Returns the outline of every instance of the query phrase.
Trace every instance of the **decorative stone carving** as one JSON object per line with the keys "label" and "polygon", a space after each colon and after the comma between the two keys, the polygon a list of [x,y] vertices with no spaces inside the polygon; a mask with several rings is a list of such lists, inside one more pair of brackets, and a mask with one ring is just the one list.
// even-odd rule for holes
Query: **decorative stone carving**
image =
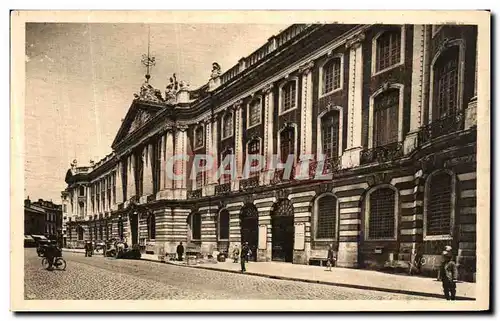
{"label": "decorative stone carving", "polygon": [[216,62],[213,62],[212,66],[211,77],[209,78],[213,79],[218,78],[221,74],[221,69],[220,65]]}
{"label": "decorative stone carving", "polygon": [[445,50],[450,47],[451,40],[448,38],[444,38],[440,44],[439,42],[438,48],[438,52],[441,52]]}
{"label": "decorative stone carving", "polygon": [[184,132],[188,130],[188,126],[183,124],[179,124],[176,126],[177,130],[181,130],[179,131]]}
{"label": "decorative stone carving", "polygon": [[135,99],[140,100],[152,102],[160,103],[164,101],[161,95],[161,91],[157,89],[155,89],[152,85],[147,82],[149,81],[145,81],[142,85],[140,89],[140,93],[138,94],[134,94]]}
{"label": "decorative stone carving", "polygon": [[169,83],[166,87],[165,94],[165,101],[168,103],[175,103],[176,101],[176,96],[177,92],[179,89],[179,84],[176,78],[175,72],[171,78],[170,76]]}
{"label": "decorative stone carving", "polygon": [[270,84],[265,85],[263,89],[262,90],[264,94],[266,94],[270,93],[273,89],[274,88],[274,84],[272,83],[268,83]]}
{"label": "decorative stone carving", "polygon": [[345,45],[346,49],[355,49],[360,46],[362,41],[364,41],[365,37],[365,34],[363,33],[359,33],[352,36],[347,39]]}
{"label": "decorative stone carving", "polygon": [[306,75],[311,72],[314,66],[314,61],[311,61],[299,67],[299,72],[302,74]]}
{"label": "decorative stone carving", "polygon": [[233,109],[237,111],[238,110],[242,108],[243,104],[243,100],[241,99],[237,101],[233,104],[232,108],[233,106]]}

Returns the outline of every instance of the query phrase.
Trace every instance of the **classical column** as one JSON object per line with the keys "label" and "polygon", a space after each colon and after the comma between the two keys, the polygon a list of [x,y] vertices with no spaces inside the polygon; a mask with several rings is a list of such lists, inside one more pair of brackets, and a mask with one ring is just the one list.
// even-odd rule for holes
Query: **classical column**
{"label": "classical column", "polygon": [[115,210],[117,209],[117,205],[116,204],[121,204],[123,201],[123,195],[122,178],[122,174],[121,176],[123,163],[119,160],[116,166],[116,177],[115,184],[116,188],[115,205],[113,209]]}
{"label": "classical column", "polygon": [[302,83],[301,116],[301,132],[300,151],[300,155],[311,154],[312,152],[312,134],[313,136],[312,123],[313,94],[312,71],[314,66],[314,62],[312,61],[300,66],[299,71],[302,75]]}
{"label": "classical column", "polygon": [[346,47],[349,51],[349,66],[348,99],[348,123],[347,144],[347,148],[345,152],[342,156],[342,168],[348,168],[356,166],[360,164],[360,153],[362,149],[362,104],[363,82],[363,68],[362,43],[365,38],[364,34],[357,34],[346,40]]}
{"label": "classical column", "polygon": [[136,164],[135,163],[134,153],[130,153],[128,157],[127,168],[127,201],[131,199],[131,197],[135,196],[136,195],[135,184],[135,176],[134,169]]}
{"label": "classical column", "polygon": [[[208,157],[212,157],[213,166],[203,173],[204,177],[204,184],[202,187],[202,195],[206,196],[210,196],[214,195],[214,188],[213,184],[215,175],[217,159],[217,154],[213,151],[217,149],[216,142],[216,138],[212,137],[216,134],[216,128],[213,128],[215,119],[210,115],[208,118],[204,120],[205,130],[205,143],[206,153]],[[213,133],[215,129],[215,134]]]}
{"label": "classical column", "polygon": [[406,155],[411,152],[417,147],[418,141],[417,143],[418,132],[423,123],[423,112],[425,104],[425,80],[427,72],[429,45],[428,38],[429,30],[427,25],[414,25],[413,49],[412,74],[412,89],[411,93],[410,130],[404,141],[404,151]]}
{"label": "classical column", "polygon": [[143,189],[141,197],[141,203],[147,203],[147,197],[153,193],[153,185],[152,181],[153,175],[152,170],[153,152],[152,154],[153,147],[152,143],[147,143],[144,147],[143,152],[144,156],[143,175]]}
{"label": "classical column", "polygon": [[263,154],[265,158],[265,162],[261,167],[266,169],[266,170],[262,172],[260,179],[263,185],[269,184],[269,175],[267,175],[267,171],[267,166],[271,159],[274,152],[273,149],[273,133],[274,131],[273,127],[274,121],[274,84],[272,83],[265,86],[263,90],[265,96],[264,101],[264,149]]}
{"label": "classical column", "polygon": [[239,100],[234,106],[235,116],[235,124],[236,128],[235,135],[234,140],[235,138],[235,157],[236,173],[236,177],[234,181],[232,181],[232,190],[235,191],[239,190],[239,181],[242,175],[243,169],[243,164],[242,131],[243,127],[242,116],[242,111],[243,101]]}
{"label": "classical column", "polygon": [[174,198],[179,199],[185,199],[187,195],[186,188],[187,162],[181,158],[187,155],[187,131],[188,127],[180,124],[177,128],[175,140],[175,154],[178,158],[175,162],[174,169],[174,173],[183,177],[174,181]]}
{"label": "classical column", "polygon": [[[174,134],[171,129],[166,132],[165,137],[165,144],[164,159],[163,164],[165,168],[164,177],[165,177],[161,195],[162,198],[168,198],[170,199],[174,197],[172,191],[174,187],[174,182],[170,176],[174,168],[174,163],[172,162],[172,158],[175,152],[174,149]],[[170,171],[170,175],[169,174]]]}
{"label": "classical column", "polygon": [[216,118],[214,118],[213,117],[211,127],[212,125],[212,134],[211,138],[213,163],[213,170],[214,168],[211,178],[211,183],[213,184],[217,184],[217,181],[215,173],[218,167],[218,122]]}

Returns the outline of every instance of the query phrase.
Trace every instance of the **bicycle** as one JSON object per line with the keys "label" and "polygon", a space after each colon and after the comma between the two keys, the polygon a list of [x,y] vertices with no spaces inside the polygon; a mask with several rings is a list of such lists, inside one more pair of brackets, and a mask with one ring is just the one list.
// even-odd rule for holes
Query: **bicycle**
{"label": "bicycle", "polygon": [[417,274],[421,272],[421,268],[427,263],[425,258],[423,256],[419,255],[412,255],[414,259],[409,262],[409,269],[408,274],[412,276],[413,270],[417,270]]}
{"label": "bicycle", "polygon": [[[55,257],[54,260],[53,267],[54,267],[59,270],[65,270],[67,265],[66,261],[61,257]],[[46,257],[45,256],[42,260],[42,266],[46,269],[50,268],[49,267],[49,263]]]}

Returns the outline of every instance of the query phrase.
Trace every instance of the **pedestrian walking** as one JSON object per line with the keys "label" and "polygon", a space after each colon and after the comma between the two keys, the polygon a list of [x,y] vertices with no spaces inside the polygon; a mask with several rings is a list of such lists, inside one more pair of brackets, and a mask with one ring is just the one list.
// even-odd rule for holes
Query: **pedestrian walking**
{"label": "pedestrian walking", "polygon": [[[452,257],[452,247],[450,245],[446,245],[443,251],[449,253]],[[437,281],[441,281],[442,279],[441,269],[438,269]]]}
{"label": "pedestrian walking", "polygon": [[241,271],[244,272],[246,271],[245,263],[246,263],[248,259],[248,255],[250,250],[248,243],[249,242],[245,242],[242,247],[240,254],[241,267]]}
{"label": "pedestrian walking", "polygon": [[176,252],[178,256],[178,261],[183,261],[184,247],[181,241],[180,243],[177,247]]}
{"label": "pedestrian walking", "polygon": [[329,244],[327,255],[327,271],[332,271],[332,269],[331,269],[334,264],[335,258],[333,247],[333,244]]}
{"label": "pedestrian walking", "polygon": [[452,253],[447,251],[443,251],[442,256],[443,254],[443,261],[440,268],[440,272],[442,283],[444,293],[446,300],[455,300],[456,294],[456,283],[458,275],[457,267],[455,263],[452,259]]}

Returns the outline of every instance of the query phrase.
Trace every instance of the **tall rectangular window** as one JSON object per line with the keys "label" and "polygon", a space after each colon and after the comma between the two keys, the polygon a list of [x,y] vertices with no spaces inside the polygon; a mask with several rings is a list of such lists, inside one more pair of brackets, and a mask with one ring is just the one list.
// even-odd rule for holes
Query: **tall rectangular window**
{"label": "tall rectangular window", "polygon": [[374,121],[373,132],[374,136],[373,143],[374,147],[387,145],[398,141],[398,111],[400,107],[399,104],[399,96],[400,94],[398,89],[391,89],[378,95],[374,100]]}

